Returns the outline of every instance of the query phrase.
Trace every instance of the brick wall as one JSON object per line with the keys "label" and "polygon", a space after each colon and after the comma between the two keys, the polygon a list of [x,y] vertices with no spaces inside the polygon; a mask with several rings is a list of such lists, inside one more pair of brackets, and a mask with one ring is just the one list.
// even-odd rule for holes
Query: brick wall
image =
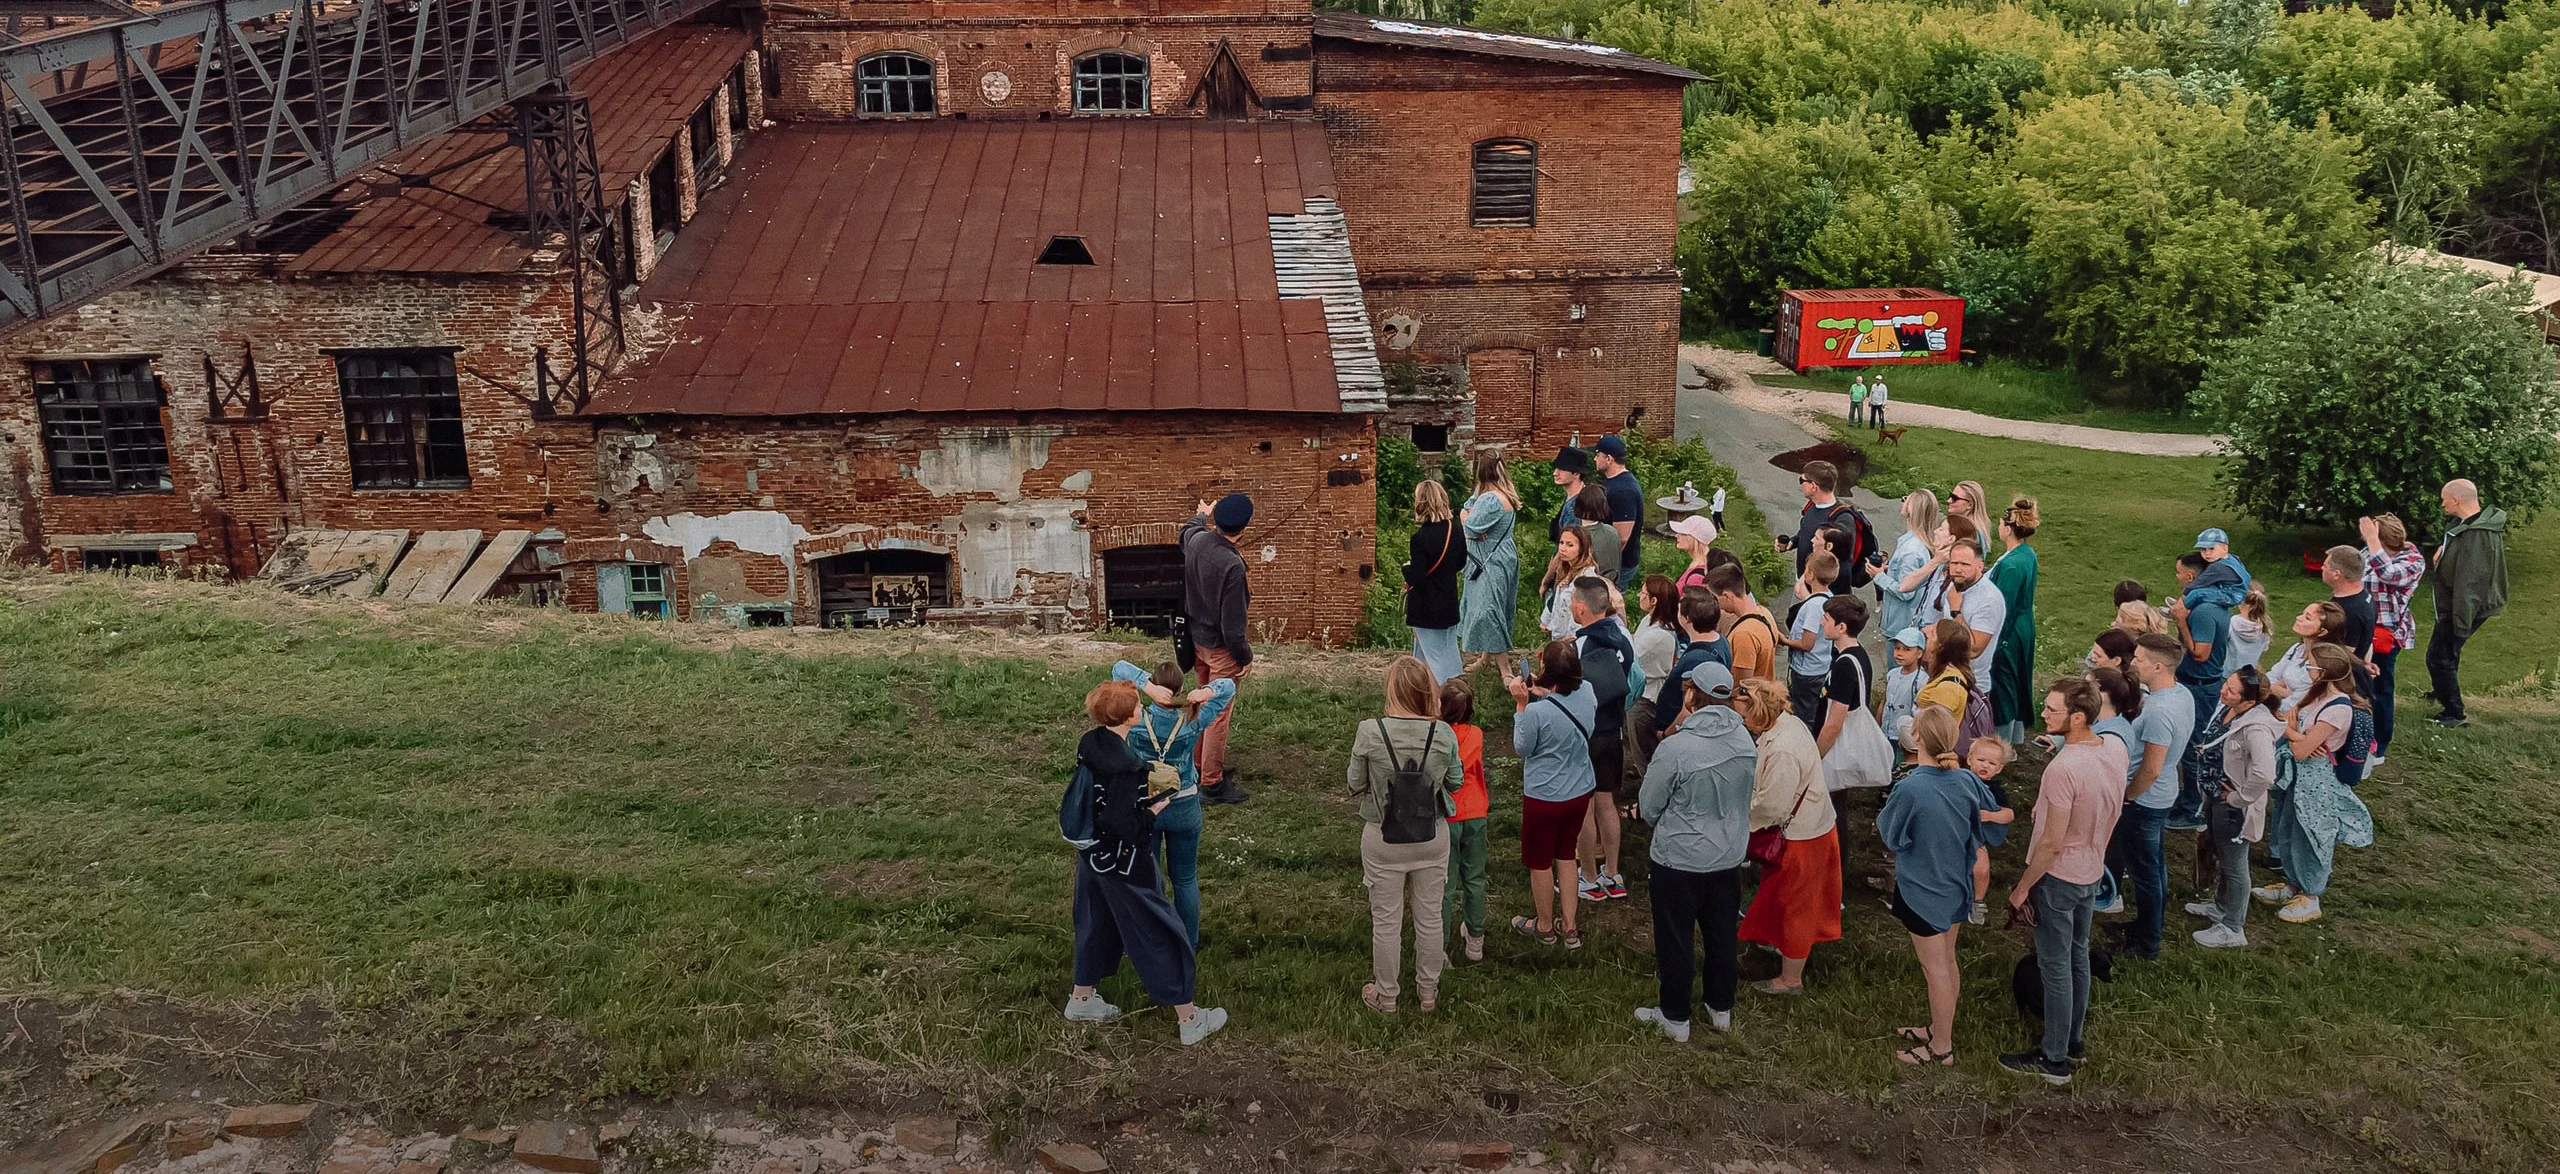
{"label": "brick wall", "polygon": [[1044,614],[1065,626],[1090,627],[1102,619],[1102,552],[1119,546],[1172,542],[1173,527],[1201,500],[1240,490],[1255,496],[1258,513],[1243,542],[1253,577],[1255,626],[1269,638],[1343,642],[1355,633],[1374,544],[1373,437],[1365,417],[1258,413],[1035,414],[1017,416],[923,415],[804,421],[667,419],[605,424],[596,442],[596,479],[612,506],[594,525],[690,547],[696,592],[723,578],[742,583],[756,601],[788,601],[798,622],[815,622],[819,602],[812,560],[847,551],[897,549],[956,553],[955,610]]}
{"label": "brick wall", "polygon": [[[1326,125],[1373,323],[1379,323],[1382,359],[1457,365],[1478,348],[1520,348],[1535,353],[1535,394],[1530,419],[1477,418],[1476,433],[1487,438],[1526,437],[1540,447],[1622,426],[1635,406],[1651,426],[1668,430],[1676,391],[1678,276],[1674,257],[1682,84],[1674,79],[1472,54],[1442,53],[1327,39],[1317,45],[1318,113]],[[1535,227],[1477,229],[1469,222],[1473,144],[1494,137],[1539,144]],[[1399,316],[1411,331],[1384,328]]]}
{"label": "brick wall", "polygon": [[1098,2],[1094,0],[994,0],[966,5],[837,0],[800,7],[828,16],[775,11],[765,31],[765,44],[776,60],[780,92],[770,108],[782,120],[853,117],[857,109],[854,70],[860,57],[892,49],[916,53],[934,62],[937,109],[976,118],[1028,118],[1072,113],[1069,67],[1073,56],[1114,48],[1150,58],[1150,107],[1157,114],[1197,113],[1187,105],[1223,41],[1258,95],[1284,108],[1302,109],[1310,90],[1311,11],[1307,6],[1226,0],[1179,4]]}
{"label": "brick wall", "polygon": [[[540,422],[508,389],[531,394],[534,347],[544,344],[560,355],[566,331],[566,298],[551,278],[285,277],[259,258],[212,258],[21,329],[0,342],[0,546],[18,546],[11,555],[55,562],[79,535],[192,534],[196,540],[173,559],[253,574],[287,528],[541,528],[563,515],[594,514],[585,424]],[[154,354],[168,396],[163,418],[171,455],[171,491],[109,496],[51,495],[28,360],[64,354]],[[444,490],[357,490],[352,481],[335,364],[324,348],[455,346],[470,487]],[[263,420],[215,420],[204,365],[210,356],[220,382],[240,377],[246,347],[270,407]]]}

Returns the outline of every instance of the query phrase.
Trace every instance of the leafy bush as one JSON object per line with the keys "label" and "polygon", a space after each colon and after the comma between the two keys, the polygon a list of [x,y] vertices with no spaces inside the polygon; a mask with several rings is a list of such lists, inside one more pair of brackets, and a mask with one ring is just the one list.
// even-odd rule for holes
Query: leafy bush
{"label": "leafy bush", "polygon": [[2529,304],[2529,287],[2520,279],[2491,284],[2459,267],[2374,262],[2330,282],[2303,288],[2271,313],[2262,329],[2225,349],[2213,362],[2195,399],[2231,438],[2221,480],[2233,503],[2268,524],[2348,523],[2358,516],[2390,509],[2421,531],[2440,520],[2439,489],[2448,480],[2467,476],[2487,498],[2528,519],[2560,479],[2560,366],[2535,323],[2513,307]]}

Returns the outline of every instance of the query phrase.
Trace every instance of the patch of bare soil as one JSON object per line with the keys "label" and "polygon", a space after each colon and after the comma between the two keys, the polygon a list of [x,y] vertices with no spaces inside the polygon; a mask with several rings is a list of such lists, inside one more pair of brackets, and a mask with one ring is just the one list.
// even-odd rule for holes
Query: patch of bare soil
{"label": "patch of bare soil", "polygon": [[[1312,1082],[1248,1048],[1167,1051],[1059,1103],[989,1107],[903,1092],[878,1069],[790,1083],[710,1079],[692,1096],[651,1101],[581,1099],[596,1072],[575,1040],[496,1028],[446,1033],[423,1046],[393,1042],[418,1026],[293,1008],[258,1014],[202,1009],[132,994],[73,1005],[19,997],[5,1011],[12,1024],[0,1061],[0,1171],[97,1174],[97,1152],[135,1121],[154,1122],[121,1174],[530,1174],[505,1148],[516,1125],[547,1117],[592,1131],[610,1174],[938,1174],[1041,1169],[1041,1146],[1087,1146],[1119,1171],[1402,1171],[1476,1169],[1774,1174],[1832,1171],[2308,1171],[2465,1167],[2477,1148],[2351,1111],[2327,1123],[2293,1111],[2169,1113],[2103,1096],[2035,1095],[2001,1106],[1932,1095],[1924,1081],[1872,1098],[1711,1094],[1664,1098],[1639,1090],[1484,1088],[1476,1099],[1414,1111],[1345,1081]],[[268,1141],[221,1137],[213,1150],[173,1160],[168,1144],[217,1127],[230,1107],[297,1102],[323,1106],[311,1137]],[[915,861],[877,863],[850,884],[912,876]]]}

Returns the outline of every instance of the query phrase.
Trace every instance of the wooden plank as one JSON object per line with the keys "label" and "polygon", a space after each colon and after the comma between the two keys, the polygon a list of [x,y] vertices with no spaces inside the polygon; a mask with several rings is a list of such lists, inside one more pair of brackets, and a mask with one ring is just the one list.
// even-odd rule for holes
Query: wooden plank
{"label": "wooden plank", "polygon": [[364,573],[335,589],[332,594],[349,598],[365,598],[375,595],[396,564],[409,539],[409,530],[390,530],[351,531],[337,555],[339,565],[360,568]]}
{"label": "wooden plank", "polygon": [[401,560],[385,583],[383,594],[388,599],[426,603],[439,602],[470,563],[479,545],[482,531],[476,529],[425,531]]}
{"label": "wooden plank", "polygon": [[268,580],[283,580],[303,577],[311,573],[315,563],[342,544],[345,536],[343,531],[306,529],[291,532],[283,539],[262,568],[259,577]]}
{"label": "wooden plank", "polygon": [[443,602],[461,604],[477,603],[484,599],[529,542],[533,532],[526,530],[502,530],[496,534],[443,596]]}

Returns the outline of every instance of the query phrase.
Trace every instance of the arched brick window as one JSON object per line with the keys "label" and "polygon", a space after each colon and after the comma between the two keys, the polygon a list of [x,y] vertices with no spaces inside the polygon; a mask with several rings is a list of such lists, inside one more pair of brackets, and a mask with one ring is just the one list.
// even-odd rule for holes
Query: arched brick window
{"label": "arched brick window", "polygon": [[931,116],[936,112],[933,64],[922,56],[904,52],[885,52],[861,58],[857,65],[858,114],[867,117],[908,117]]}
{"label": "arched brick window", "polygon": [[1527,227],[1535,224],[1537,163],[1537,145],[1531,141],[1515,139],[1491,139],[1473,145],[1471,221],[1475,227]]}
{"label": "arched brick window", "polygon": [[1074,110],[1079,113],[1145,113],[1149,108],[1149,60],[1145,57],[1117,51],[1103,51],[1079,57],[1074,63]]}

